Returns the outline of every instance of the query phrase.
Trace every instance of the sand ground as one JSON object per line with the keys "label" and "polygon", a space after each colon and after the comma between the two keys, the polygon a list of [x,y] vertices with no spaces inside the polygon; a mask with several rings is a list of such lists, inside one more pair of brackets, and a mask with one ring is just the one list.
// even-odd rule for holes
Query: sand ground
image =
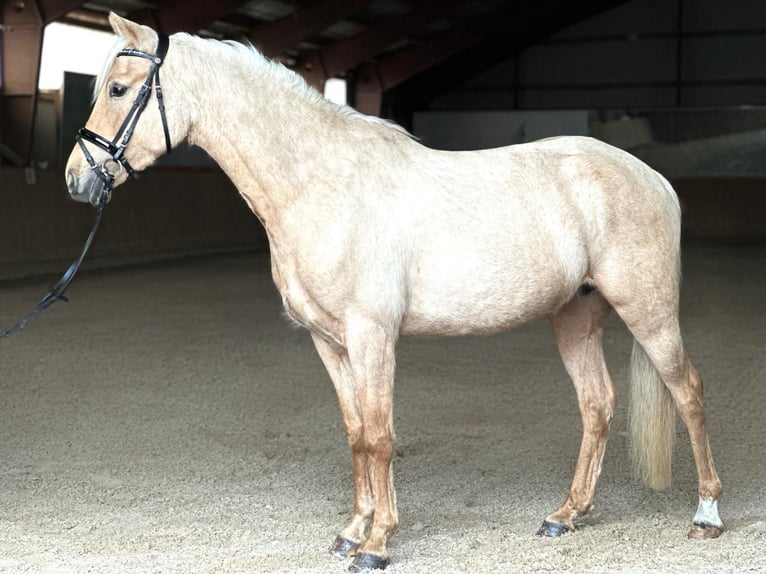
{"label": "sand ground", "polygon": [[[326,549],[351,512],[350,459],[333,390],[306,333],[287,325],[269,275],[266,253],[198,259],[119,270],[82,273],[70,290],[72,302],[55,306],[26,329],[0,345],[0,573],[177,573],[344,572],[349,562],[330,557]],[[401,525],[390,545],[392,574],[435,572],[732,572],[766,572],[766,248],[697,246],[686,248],[682,320],[688,350],[704,378],[713,451],[726,491],[720,507],[729,530],[717,541],[690,541],[685,536],[696,505],[696,477],[685,430],[679,429],[672,488],[656,494],[631,477],[626,438],[628,333],[615,317],[604,335],[607,358],[621,400],[612,428],[595,507],[576,532],[551,541],[533,536],[541,521],[566,495],[579,445],[581,426],[574,395],[545,320],[496,337],[402,340],[399,345],[395,416],[398,434],[395,467]],[[4,329],[45,293],[47,280],[0,283],[0,324]]]}

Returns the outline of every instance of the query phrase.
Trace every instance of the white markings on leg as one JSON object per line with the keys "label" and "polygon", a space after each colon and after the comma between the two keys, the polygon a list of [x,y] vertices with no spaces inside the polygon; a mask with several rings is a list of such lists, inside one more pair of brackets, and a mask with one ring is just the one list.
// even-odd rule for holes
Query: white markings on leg
{"label": "white markings on leg", "polygon": [[693,523],[700,525],[709,525],[714,526],[720,529],[723,529],[723,523],[719,515],[718,510],[717,500],[713,499],[706,499],[700,498],[698,508],[693,519]]}

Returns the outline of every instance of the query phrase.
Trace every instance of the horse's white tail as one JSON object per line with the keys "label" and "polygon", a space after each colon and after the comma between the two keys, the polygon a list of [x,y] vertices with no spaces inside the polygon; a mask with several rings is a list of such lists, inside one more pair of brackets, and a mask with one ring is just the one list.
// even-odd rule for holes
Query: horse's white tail
{"label": "horse's white tail", "polygon": [[675,407],[671,396],[653,363],[639,343],[634,341],[631,359],[631,387],[630,430],[631,446],[634,469],[637,474],[646,484],[655,489],[663,489],[669,487],[671,480],[671,464],[675,431]]}

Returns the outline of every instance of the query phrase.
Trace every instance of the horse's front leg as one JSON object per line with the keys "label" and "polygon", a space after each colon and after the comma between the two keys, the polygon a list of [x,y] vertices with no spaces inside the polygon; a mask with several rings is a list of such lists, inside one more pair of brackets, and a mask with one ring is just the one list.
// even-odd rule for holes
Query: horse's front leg
{"label": "horse's front leg", "polygon": [[366,537],[372,521],[375,507],[368,469],[367,455],[363,431],[363,421],[347,353],[328,343],[319,335],[312,333],[314,344],[333,382],[339,401],[344,426],[351,450],[354,488],[354,509],[352,518],[346,527],[342,529],[330,548],[331,552],[339,557],[353,556]]}
{"label": "horse's front leg", "polygon": [[582,443],[571,487],[564,504],[546,518],[538,532],[541,536],[557,536],[574,529],[576,519],[586,514],[592,504],[604,454],[610,422],[616,403],[616,396],[605,363],[602,348],[602,329],[611,308],[598,292],[585,295],[578,295],[555,315],[551,318],[560,352],[567,371],[575,386],[583,423]]}
{"label": "horse's front leg", "polygon": [[393,416],[393,396],[396,335],[385,330],[381,326],[361,321],[347,330],[348,349],[364,425],[364,442],[366,450],[369,476],[375,503],[374,516],[368,538],[359,549],[349,570],[356,572],[369,568],[384,569],[389,562],[387,544],[388,540],[398,527],[398,515],[392,468],[394,435]]}
{"label": "horse's front leg", "polygon": [[342,555],[356,555],[349,570],[358,571],[367,568],[385,568],[388,563],[387,541],[399,525],[392,471],[394,431],[393,426],[393,390],[396,336],[374,323],[360,318],[346,322],[346,352],[333,348],[315,337],[317,348],[335,383],[352,452],[355,492],[354,515],[348,525],[341,531],[332,548],[333,552]]}

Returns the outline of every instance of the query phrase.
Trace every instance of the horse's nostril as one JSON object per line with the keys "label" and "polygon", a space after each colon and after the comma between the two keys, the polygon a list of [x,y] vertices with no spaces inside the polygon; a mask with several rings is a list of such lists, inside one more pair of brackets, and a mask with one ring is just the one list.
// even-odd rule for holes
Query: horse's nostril
{"label": "horse's nostril", "polygon": [[77,183],[77,177],[71,171],[66,174],[66,181],[68,190],[70,195],[74,195],[77,191],[76,185]]}
{"label": "horse's nostril", "polygon": [[86,202],[90,201],[90,196],[91,194],[88,189],[89,178],[87,176],[83,178],[79,177],[74,171],[68,171],[65,178],[68,192],[71,198],[75,200],[75,201]]}

